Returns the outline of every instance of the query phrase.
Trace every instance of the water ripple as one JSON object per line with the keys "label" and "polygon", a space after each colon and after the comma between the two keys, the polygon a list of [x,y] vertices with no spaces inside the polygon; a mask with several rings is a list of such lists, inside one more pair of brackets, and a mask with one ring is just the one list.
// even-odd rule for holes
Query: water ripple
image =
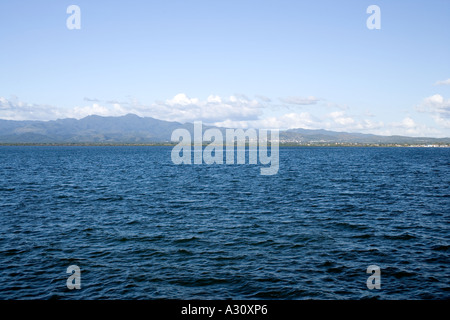
{"label": "water ripple", "polygon": [[[0,299],[337,299],[450,299],[449,251],[450,185],[449,149],[421,148],[280,148],[280,172],[273,176],[261,176],[256,165],[175,165],[170,162],[170,147],[0,147]],[[81,267],[82,289],[72,291],[66,288],[67,267],[74,264]],[[368,290],[366,269],[371,264],[381,266],[382,290]]]}

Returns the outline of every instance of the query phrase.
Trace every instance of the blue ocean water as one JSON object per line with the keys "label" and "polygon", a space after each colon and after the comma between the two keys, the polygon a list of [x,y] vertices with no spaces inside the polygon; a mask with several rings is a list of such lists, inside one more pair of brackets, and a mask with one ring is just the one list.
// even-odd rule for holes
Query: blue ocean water
{"label": "blue ocean water", "polygon": [[[450,299],[449,249],[450,187],[450,148],[384,148],[280,147],[280,172],[271,176],[260,175],[260,165],[174,165],[170,159],[171,147],[0,147],[0,299],[366,299]],[[81,268],[81,290],[68,290],[66,268],[75,264]],[[367,289],[368,265],[378,265],[381,270],[381,289]]]}

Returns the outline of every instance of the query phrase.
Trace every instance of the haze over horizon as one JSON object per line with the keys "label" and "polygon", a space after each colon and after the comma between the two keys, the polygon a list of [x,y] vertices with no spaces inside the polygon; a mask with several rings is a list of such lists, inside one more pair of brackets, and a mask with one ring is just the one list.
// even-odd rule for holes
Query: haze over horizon
{"label": "haze over horizon", "polygon": [[[206,1],[125,2],[45,1],[4,2],[0,3],[0,36],[7,49],[0,50],[0,120],[51,120],[67,118],[80,119],[88,115],[119,116],[131,113],[139,116],[184,123],[200,120],[209,125],[238,128],[319,129],[387,135],[450,137],[450,45],[448,41],[450,2],[438,0],[424,3],[377,1],[346,1],[342,3],[322,0],[313,2],[287,1],[240,1],[212,2]],[[69,30],[66,26],[67,6],[77,4],[81,11],[81,30]],[[366,25],[368,5],[377,4],[381,10],[381,30],[369,30]]]}

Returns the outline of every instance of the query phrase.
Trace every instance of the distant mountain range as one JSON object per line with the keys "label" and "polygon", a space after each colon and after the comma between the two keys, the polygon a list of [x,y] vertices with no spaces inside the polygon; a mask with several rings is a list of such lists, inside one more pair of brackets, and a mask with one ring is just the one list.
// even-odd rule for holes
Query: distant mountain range
{"label": "distant mountain range", "polygon": [[169,122],[148,117],[143,118],[133,114],[117,117],[104,117],[96,115],[88,116],[79,120],[70,118],[50,121],[22,121],[0,120],[0,143],[141,143],[164,142],[169,141],[171,137],[172,131],[178,128],[186,128],[191,131],[194,125],[190,124],[183,124],[176,122]]}
{"label": "distant mountain range", "polygon": [[[166,143],[170,142],[172,132],[178,128],[184,128],[193,133],[193,123],[184,124],[160,120],[148,117],[143,118],[133,114],[129,114],[121,117],[105,117],[92,115],[79,120],[75,119],[61,119],[50,121],[24,121],[0,120],[0,143],[7,144],[33,143],[40,144],[80,144],[84,143],[107,144],[129,143],[134,144]],[[280,132],[280,141],[285,143],[300,144],[386,144],[450,144],[450,138],[424,138],[400,136],[382,136],[369,134],[338,132],[323,130],[292,129]],[[226,128],[219,128],[223,133]]]}

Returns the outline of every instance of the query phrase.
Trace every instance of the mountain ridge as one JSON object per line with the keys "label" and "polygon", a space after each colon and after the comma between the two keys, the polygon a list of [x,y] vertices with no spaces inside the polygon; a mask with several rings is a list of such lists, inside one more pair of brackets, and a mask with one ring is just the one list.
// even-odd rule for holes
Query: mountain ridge
{"label": "mountain ridge", "polygon": [[[70,144],[77,143],[131,143],[171,143],[171,133],[176,129],[181,128],[186,129],[193,134],[193,124],[161,120],[150,117],[140,117],[132,113],[119,117],[92,115],[80,119],[68,118],[47,121],[31,120],[8,120],[0,119],[0,143],[4,144],[25,143],[66,143]],[[311,129],[295,128],[297,129],[280,130],[280,142],[290,144],[428,144],[450,144],[450,138],[415,137],[401,136],[384,136],[372,134],[331,131],[323,129]],[[214,127],[225,133],[226,128],[220,127]],[[213,127],[203,125],[204,130]]]}

